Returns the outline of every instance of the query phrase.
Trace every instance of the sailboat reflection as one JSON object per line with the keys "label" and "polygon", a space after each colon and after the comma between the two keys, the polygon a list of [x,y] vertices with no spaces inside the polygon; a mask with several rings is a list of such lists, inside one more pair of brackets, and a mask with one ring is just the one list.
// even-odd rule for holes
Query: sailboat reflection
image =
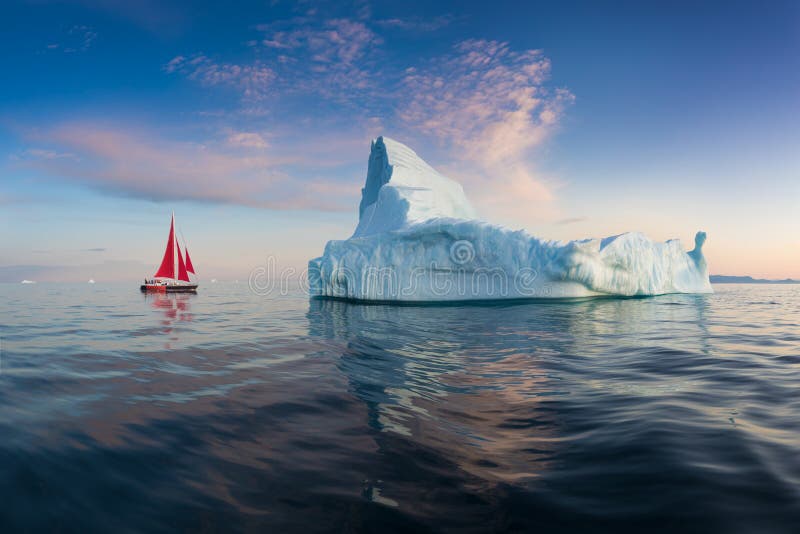
{"label": "sailboat reflection", "polygon": [[193,318],[190,307],[191,299],[197,296],[191,293],[143,293],[145,301],[150,302],[152,308],[162,313],[161,323],[164,328],[163,333],[168,335],[172,334],[171,340],[177,340],[177,330],[175,329],[176,323],[187,322],[191,322]]}

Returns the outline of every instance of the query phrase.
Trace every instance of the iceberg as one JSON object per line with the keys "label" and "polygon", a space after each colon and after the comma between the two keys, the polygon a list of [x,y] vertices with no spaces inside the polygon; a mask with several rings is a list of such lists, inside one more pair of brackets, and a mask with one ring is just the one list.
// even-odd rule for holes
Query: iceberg
{"label": "iceberg", "polygon": [[673,293],[712,293],[707,265],[702,250],[707,234],[698,231],[693,251],[685,252],[679,240],[656,242],[639,233],[629,233],[598,239],[588,239],[566,242],[542,240],[520,230],[513,230],[479,220],[460,184],[436,171],[407,146],[383,136],[372,141],[366,180],[359,208],[359,223],[350,239],[329,241],[321,257],[310,260],[308,276],[310,295],[363,301],[418,302],[542,298],[568,298],[598,296],[646,296]]}

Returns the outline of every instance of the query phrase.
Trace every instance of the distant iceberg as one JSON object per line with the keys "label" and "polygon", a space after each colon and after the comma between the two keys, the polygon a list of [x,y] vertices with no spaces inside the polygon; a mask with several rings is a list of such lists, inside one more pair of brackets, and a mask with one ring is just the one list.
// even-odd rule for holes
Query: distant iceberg
{"label": "distant iceberg", "polygon": [[640,233],[627,233],[602,239],[590,239],[567,242],[545,241],[522,232],[479,221],[460,184],[438,173],[407,146],[383,136],[372,141],[366,180],[359,209],[359,222],[352,238],[328,241],[322,256],[309,261],[309,286],[311,296],[374,301],[404,301],[413,302],[532,298],[564,298],[607,295],[640,296],[673,293],[711,293],[707,264],[701,251],[707,235],[697,232],[694,250],[686,253],[678,240],[656,243]]}
{"label": "distant iceberg", "polygon": [[35,284],[36,282],[32,280],[29,280],[25,279],[21,281],[21,284]]}

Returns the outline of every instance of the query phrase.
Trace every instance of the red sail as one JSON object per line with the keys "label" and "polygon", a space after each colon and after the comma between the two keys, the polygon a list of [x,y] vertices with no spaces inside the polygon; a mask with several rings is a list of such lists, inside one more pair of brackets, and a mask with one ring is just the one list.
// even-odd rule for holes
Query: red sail
{"label": "red sail", "polygon": [[186,269],[188,273],[196,274],[190,257],[189,255],[188,248],[185,248],[184,250],[186,257]]}
{"label": "red sail", "polygon": [[158,270],[153,277],[157,278],[175,278],[174,261],[174,247],[175,243],[174,226],[174,216],[171,223],[167,247],[162,262]]}
{"label": "red sail", "polygon": [[190,281],[179,246],[176,244],[178,259],[178,280],[188,282]]}

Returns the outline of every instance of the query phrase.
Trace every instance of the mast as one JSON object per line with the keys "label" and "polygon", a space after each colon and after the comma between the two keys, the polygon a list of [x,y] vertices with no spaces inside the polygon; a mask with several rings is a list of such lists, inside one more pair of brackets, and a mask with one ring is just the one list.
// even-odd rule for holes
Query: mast
{"label": "mast", "polygon": [[[178,263],[177,262],[177,256],[176,251],[177,239],[173,230],[173,243],[172,242],[173,250],[173,280],[176,281],[177,267]],[[172,226],[174,230],[175,227],[175,222],[174,209],[172,212]]]}

